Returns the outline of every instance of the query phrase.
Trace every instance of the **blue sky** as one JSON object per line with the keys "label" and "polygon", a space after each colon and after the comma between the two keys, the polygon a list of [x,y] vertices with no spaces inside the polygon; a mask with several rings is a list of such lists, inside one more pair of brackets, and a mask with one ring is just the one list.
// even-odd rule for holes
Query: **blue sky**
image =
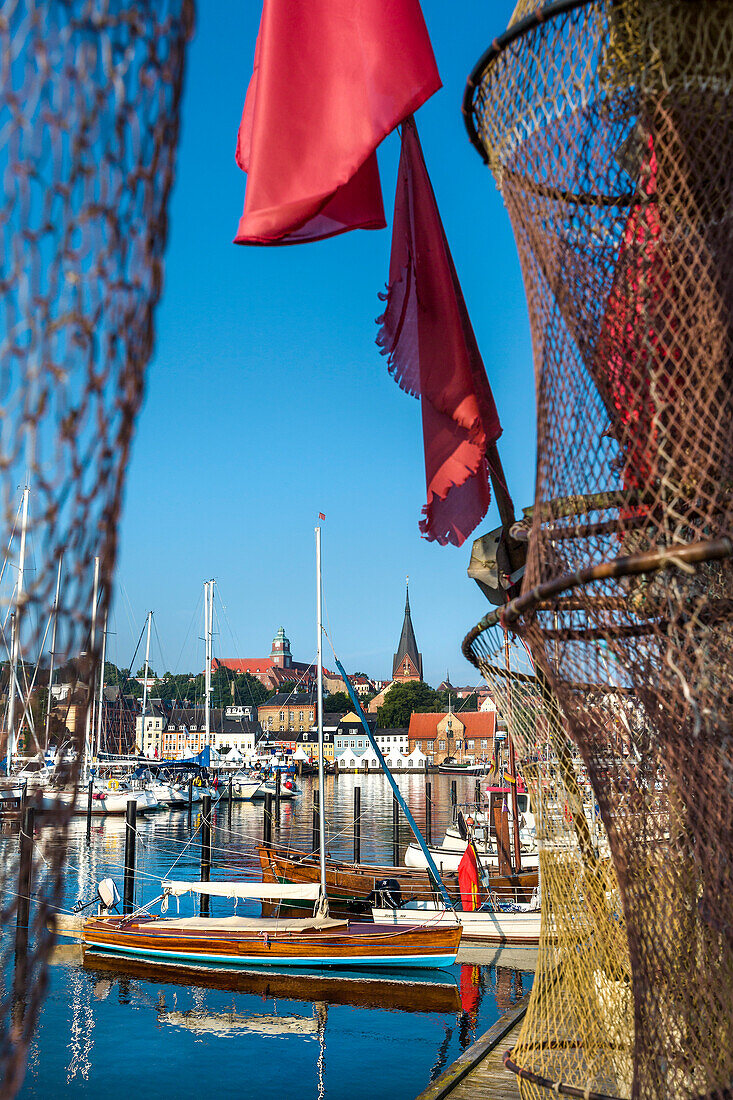
{"label": "blue sky", "polygon": [[[148,609],[154,609],[157,632],[152,658],[156,672],[203,668],[201,593],[203,579],[216,577],[219,608],[215,655],[264,656],[279,625],[285,626],[296,659],[311,660],[315,651],[314,522],[324,512],[324,588],[330,636],[347,669],[387,678],[401,628],[405,575],[409,574],[413,619],[428,682],[437,683],[449,668],[453,683],[475,683],[478,675],[460,654],[461,639],[489,607],[466,573],[471,539],[458,549],[425,542],[417,531],[425,490],[419,403],[398,390],[375,344],[379,300],[388,272],[391,230],[351,233],[322,243],[282,248],[245,248],[231,245],[243,203],[246,178],[234,164],[235,138],[251,67],[260,10],[259,1],[203,0],[190,50],[163,296],[156,318],[156,347],[135,440],[122,519],[118,593],[109,642],[110,658],[127,666]],[[421,0],[445,88],[418,112],[417,121],[437,199],[504,427],[500,449],[517,507],[530,503],[534,485],[535,421],[531,349],[522,280],[508,217],[491,176],[466,137],[459,109],[466,77],[479,55],[508,22],[512,3],[468,0],[458,10],[443,0]],[[399,146],[395,133],[379,151],[386,208],[390,219]],[[499,523],[494,504],[478,533]]]}

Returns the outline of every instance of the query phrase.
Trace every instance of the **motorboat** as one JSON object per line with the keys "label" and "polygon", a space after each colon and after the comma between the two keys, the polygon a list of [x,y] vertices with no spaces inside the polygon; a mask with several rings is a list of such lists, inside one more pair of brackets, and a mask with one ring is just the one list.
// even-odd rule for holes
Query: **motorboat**
{"label": "motorboat", "polygon": [[234,801],[249,801],[257,797],[258,792],[262,786],[262,781],[259,777],[253,776],[243,772],[236,772],[231,779],[231,796]]}
{"label": "motorboat", "polygon": [[[289,778],[283,778],[280,787],[280,800],[291,800],[300,795],[301,791],[293,779]],[[262,781],[259,787],[252,797],[253,799],[260,800],[265,798],[267,794],[275,795],[277,791],[276,780],[273,778]]]}
{"label": "motorboat", "polygon": [[[135,790],[123,780],[97,780],[93,781],[91,811],[93,816],[108,815],[122,815],[126,813],[128,803],[133,801],[137,803],[137,814],[149,812],[158,807],[158,802],[149,790]],[[56,809],[61,803],[72,806],[72,813],[79,815],[86,814],[88,807],[88,795],[85,787],[73,788],[55,788],[50,786],[43,789],[42,796],[42,808],[48,811]]]}
{"label": "motorboat", "polygon": [[511,943],[526,945],[539,945],[541,925],[540,898],[538,889],[529,903],[523,904],[490,900],[474,911],[450,910],[435,900],[417,899],[408,900],[394,908],[388,906],[372,907],[372,918],[381,925],[390,924],[399,927],[420,920],[435,924],[439,927],[460,924],[465,938],[494,944]]}

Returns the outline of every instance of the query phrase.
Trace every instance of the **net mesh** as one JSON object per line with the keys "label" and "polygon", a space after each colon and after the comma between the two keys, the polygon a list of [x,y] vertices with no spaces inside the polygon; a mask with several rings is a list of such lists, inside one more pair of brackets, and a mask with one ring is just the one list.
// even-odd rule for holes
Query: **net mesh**
{"label": "net mesh", "polygon": [[[167,204],[173,178],[185,49],[192,27],[192,0],[4,0],[0,16],[0,346],[0,536],[6,555],[0,574],[5,713],[0,750],[30,757],[46,745],[45,705],[51,647],[71,686],[68,713],[50,725],[52,740],[71,749],[62,768],[62,778],[71,789],[78,779],[84,743],[90,731],[89,706],[116,555],[117,525],[131,438],[153,340],[153,311],[161,292]],[[36,810],[30,935],[14,937],[19,897],[27,888],[19,878],[18,841],[5,840],[0,865],[3,923],[0,1030],[0,1096],[13,1096],[22,1079],[26,1052],[45,987],[46,965],[53,938],[46,925],[61,895],[61,863],[71,802],[44,803],[42,791],[29,785],[26,802]],[[94,558],[99,558],[99,602],[93,615]],[[18,504],[25,484],[29,487],[27,523]],[[61,580],[57,614],[52,614],[60,561]]]}
{"label": "net mesh", "polygon": [[[515,1060],[542,1077],[604,1092],[606,1068],[594,1070],[610,997],[629,1017],[607,1030],[621,1048],[632,1034],[630,1077],[619,1069],[617,1086],[637,1097],[730,1096],[733,1079],[733,626],[733,385],[733,6],[722,0],[611,0],[558,6],[550,17],[528,22],[489,57],[473,93],[473,121],[511,218],[524,274],[533,337],[538,413],[538,459],[535,503],[529,522],[514,531],[530,540],[522,594],[503,611],[503,623],[525,638],[583,760],[608,838],[622,907],[630,966],[628,997],[618,968],[597,965],[597,947],[590,953],[585,976],[589,1000],[570,987],[571,1012],[555,1016],[546,981],[537,983]],[[567,908],[580,876],[553,905],[558,945],[573,926]],[[616,942],[619,929],[609,917],[603,933]],[[539,1089],[523,1080],[525,1095]]]}

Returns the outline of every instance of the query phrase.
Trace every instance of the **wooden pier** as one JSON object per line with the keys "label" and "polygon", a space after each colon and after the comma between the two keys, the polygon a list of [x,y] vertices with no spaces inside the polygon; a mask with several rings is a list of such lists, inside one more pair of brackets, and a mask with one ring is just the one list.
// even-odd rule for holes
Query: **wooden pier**
{"label": "wooden pier", "polygon": [[448,1069],[417,1096],[416,1100],[442,1100],[447,1097],[454,1100],[519,1100],[518,1077],[504,1068],[502,1058],[505,1050],[511,1049],[517,1037],[522,1020],[526,1012],[530,994],[526,994],[516,1006],[502,1016],[486,1033],[456,1059]]}

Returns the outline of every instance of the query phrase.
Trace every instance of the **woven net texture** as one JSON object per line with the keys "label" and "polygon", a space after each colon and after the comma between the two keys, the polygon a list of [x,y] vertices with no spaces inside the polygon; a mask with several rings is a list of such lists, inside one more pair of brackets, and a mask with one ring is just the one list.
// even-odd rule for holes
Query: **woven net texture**
{"label": "woven net texture", "polygon": [[[513,1057],[549,1080],[583,1084],[598,1093],[627,1096],[630,1090],[634,1028],[631,1007],[630,962],[620,895],[608,841],[585,764],[570,737],[558,701],[542,673],[537,671],[518,640],[510,642],[499,624],[475,631],[466,654],[482,673],[514,744],[519,772],[527,782],[539,854],[542,907],[542,931],[533,993]],[[522,1081],[522,1090],[537,1091]]]}
{"label": "woven net texture", "polygon": [[[512,221],[524,276],[533,336],[538,414],[537,483],[532,519],[514,532],[528,538],[528,562],[521,595],[504,608],[503,623],[522,635],[559,705],[571,741],[579,748],[608,837],[624,916],[631,976],[627,1010],[634,1029],[630,1093],[636,1097],[733,1096],[733,569],[730,556],[733,530],[733,5],[722,0],[611,0],[562,6],[545,19],[530,21],[487,60],[473,94],[473,120]],[[575,1038],[539,1005],[545,989],[539,982],[515,1060],[540,1075],[590,1089],[571,1044],[587,1047],[599,1026],[589,1005],[578,999]],[[588,963],[587,987],[599,989],[595,950]],[[600,981],[624,981],[611,968]],[[557,922],[558,943],[569,929]]]}
{"label": "woven net texture", "polygon": [[[57,775],[67,798],[47,798],[29,781],[25,804],[35,810],[35,834],[24,838],[32,853],[29,930],[16,926],[29,883],[19,877],[19,814],[5,813],[0,865],[2,944],[0,1034],[0,1097],[13,1096],[22,1081],[26,1054],[45,989],[46,968],[53,937],[47,926],[61,897],[64,842],[85,746],[95,738],[91,703],[116,557],[117,527],[131,438],[153,342],[153,311],[161,292],[167,204],[173,178],[185,50],[194,18],[190,0],[5,0],[0,13],[0,348],[0,536],[5,554],[0,573],[4,716],[0,748],[16,770],[51,743],[60,748]],[[51,649],[56,669],[69,686],[65,712],[45,719]],[[28,486],[27,510],[20,502]],[[5,780],[6,794],[18,787]]]}

